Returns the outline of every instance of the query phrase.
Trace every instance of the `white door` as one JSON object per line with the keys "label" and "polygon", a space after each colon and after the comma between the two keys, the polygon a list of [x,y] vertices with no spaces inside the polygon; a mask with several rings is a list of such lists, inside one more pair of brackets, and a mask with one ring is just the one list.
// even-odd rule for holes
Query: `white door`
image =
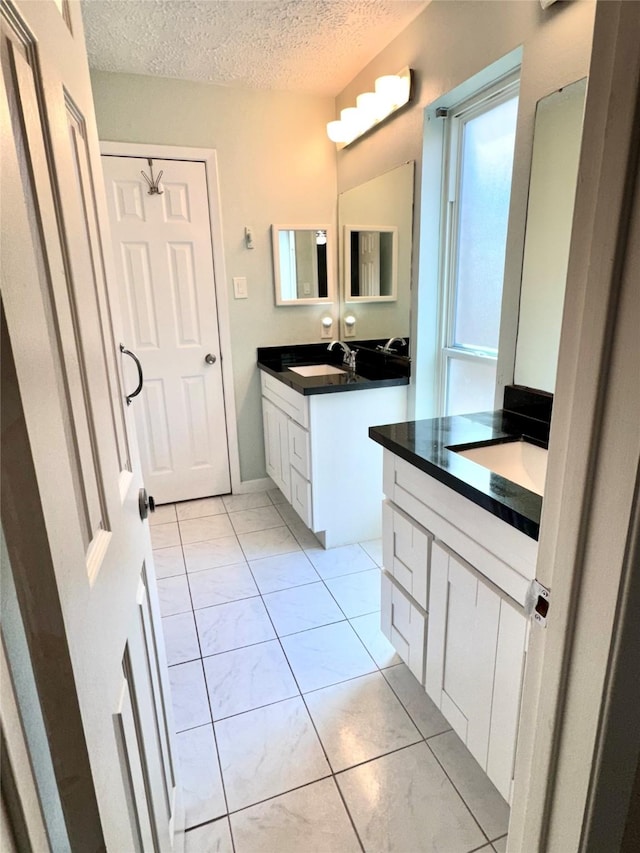
{"label": "white door", "polygon": [[360,281],[359,296],[373,296],[380,295],[380,231],[359,231],[359,255]]}
{"label": "white door", "polygon": [[[230,473],[207,189],[204,163],[178,160],[152,160],[154,180],[163,171],[158,193],[149,194],[149,187],[141,173],[151,176],[147,159],[106,155],[102,157],[116,266],[123,310],[126,346],[134,350],[142,362],[144,384],[141,396],[133,402],[140,444],[145,485],[160,504],[230,492]],[[129,372],[131,387],[136,387],[135,372]]]}
{"label": "white door", "polygon": [[117,305],[109,300],[106,283],[112,272],[101,229],[107,217],[99,165],[99,151],[79,4],[58,0],[2,4],[2,85],[0,91],[2,142],[2,300],[7,329],[2,345],[12,358],[3,358],[16,419],[3,435],[3,486],[12,498],[3,504],[2,525],[26,619],[41,632],[32,634],[31,653],[50,660],[49,674],[38,684],[43,709],[50,712],[58,672],[67,673],[71,687],[63,699],[77,711],[79,722],[51,715],[50,742],[56,744],[56,772],[72,850],[165,851],[172,849],[177,787],[170,743],[162,649],[147,522],[142,522],[138,504],[142,485],[132,420],[123,403]]}

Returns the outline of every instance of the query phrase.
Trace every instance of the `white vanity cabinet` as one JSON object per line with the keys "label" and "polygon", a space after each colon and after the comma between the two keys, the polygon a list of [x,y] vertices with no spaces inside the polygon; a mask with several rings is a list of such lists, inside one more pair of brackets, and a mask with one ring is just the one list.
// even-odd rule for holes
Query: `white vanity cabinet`
{"label": "white vanity cabinet", "polygon": [[380,502],[382,497],[381,448],[368,439],[368,427],[381,423],[399,422],[406,419],[407,385],[303,395],[265,371],[260,371],[261,379],[265,451],[267,472],[308,527],[313,530],[326,548],[379,538],[381,534]]}
{"label": "white vanity cabinet", "polygon": [[535,570],[537,542],[389,451],[385,449],[383,527],[382,629],[505,799],[510,801],[529,623],[522,608]]}

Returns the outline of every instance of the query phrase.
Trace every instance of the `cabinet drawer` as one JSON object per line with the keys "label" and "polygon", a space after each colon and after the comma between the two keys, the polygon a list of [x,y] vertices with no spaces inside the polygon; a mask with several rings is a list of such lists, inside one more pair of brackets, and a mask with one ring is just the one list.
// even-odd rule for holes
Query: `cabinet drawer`
{"label": "cabinet drawer", "polygon": [[289,462],[305,479],[310,480],[310,448],[309,433],[291,419],[288,423],[288,440]]}
{"label": "cabinet drawer", "polygon": [[428,610],[429,576],[429,568],[433,536],[390,502],[386,500],[383,504],[383,559],[384,567],[417,602],[424,610]]}
{"label": "cabinet drawer", "polygon": [[381,627],[382,631],[422,685],[425,679],[425,651],[427,631],[427,615],[417,607],[400,587],[396,585],[389,575],[384,570],[381,575]]}
{"label": "cabinet drawer", "polygon": [[311,485],[295,468],[290,467],[290,485],[291,495],[290,500],[291,504],[307,527],[313,529],[312,521]]}
{"label": "cabinet drawer", "polygon": [[309,425],[309,409],[308,398],[298,393],[288,386],[263,371],[260,371],[261,378],[262,394],[290,417],[307,429]]}

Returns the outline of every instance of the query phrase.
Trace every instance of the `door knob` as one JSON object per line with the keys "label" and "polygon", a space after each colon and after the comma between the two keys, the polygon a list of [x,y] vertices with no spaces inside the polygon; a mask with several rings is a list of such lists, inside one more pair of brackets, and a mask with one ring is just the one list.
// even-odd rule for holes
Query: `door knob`
{"label": "door knob", "polygon": [[141,520],[145,520],[148,516],[149,512],[155,512],[155,502],[153,497],[147,494],[146,488],[141,488],[139,491],[139,512]]}
{"label": "door knob", "polygon": [[216,356],[210,353],[208,353],[205,357],[205,362],[208,364],[213,365],[216,361],[217,360]]}

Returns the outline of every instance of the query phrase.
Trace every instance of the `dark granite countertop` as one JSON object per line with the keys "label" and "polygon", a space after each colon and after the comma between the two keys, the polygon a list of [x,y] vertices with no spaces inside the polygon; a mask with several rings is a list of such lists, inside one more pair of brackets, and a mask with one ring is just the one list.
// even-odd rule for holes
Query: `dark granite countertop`
{"label": "dark granite countertop", "polygon": [[[356,342],[348,345],[357,351],[355,371],[348,371],[342,362],[342,352],[339,348],[329,351],[326,344],[295,345],[282,347],[265,347],[257,349],[257,363],[259,368],[303,395],[311,395],[389,387],[409,384],[410,362],[408,358],[378,353],[363,347]],[[322,376],[304,377],[290,370],[290,367],[310,364],[331,364],[337,367],[345,367],[344,373]]]}
{"label": "dark granite countertop", "polygon": [[502,439],[526,437],[546,447],[549,436],[549,424],[535,419],[503,410],[372,427],[369,436],[379,444],[532,538],[538,540],[542,501],[541,496],[492,472],[448,449],[452,446],[474,444],[479,446]]}

